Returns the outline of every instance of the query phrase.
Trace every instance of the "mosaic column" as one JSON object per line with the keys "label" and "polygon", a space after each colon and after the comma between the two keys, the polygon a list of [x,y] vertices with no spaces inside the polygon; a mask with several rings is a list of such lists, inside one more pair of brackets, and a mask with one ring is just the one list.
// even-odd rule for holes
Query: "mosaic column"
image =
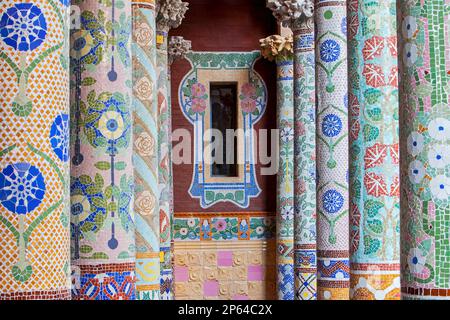
{"label": "mosaic column", "polygon": [[177,28],[181,23],[188,8],[188,3],[180,0],[158,0],[157,5],[157,89],[158,115],[158,152],[159,166],[158,177],[160,197],[159,196],[160,219],[160,243],[161,273],[160,288],[161,300],[169,300],[173,299],[173,279],[172,256],[173,239],[172,234],[173,206],[173,185],[171,151],[171,119],[170,96],[170,86],[168,68],[168,33],[171,28]]}
{"label": "mosaic column", "polygon": [[402,190],[402,297],[408,299],[450,299],[450,245],[449,241],[450,225],[450,98],[450,0],[428,0],[426,1],[402,1],[399,7],[400,58],[402,70],[400,99],[402,108],[401,117],[402,156],[401,160],[402,176],[401,182]]}
{"label": "mosaic column", "polygon": [[317,192],[317,235],[318,299],[327,300],[348,300],[350,282],[349,271],[349,232],[348,221],[349,217],[348,178],[348,95],[347,72],[347,1],[324,0],[316,3],[315,14],[317,33],[316,37],[317,109]]}
{"label": "mosaic column", "polygon": [[35,0],[25,3],[21,1],[3,0],[0,4],[0,262],[0,299],[70,299],[69,180],[69,73],[67,60],[69,44],[69,14],[67,2]]}
{"label": "mosaic column", "polygon": [[275,35],[260,40],[262,55],[270,61],[275,60],[277,65],[277,127],[280,131],[279,138],[279,153],[278,160],[279,170],[277,176],[277,291],[279,300],[294,300],[294,178],[294,113],[293,90],[293,36],[285,37]]}
{"label": "mosaic column", "polygon": [[285,25],[293,30],[294,62],[294,261],[295,283],[295,300],[315,300],[317,296],[317,274],[316,231],[316,142],[315,69],[315,55],[314,22],[313,18],[314,4],[312,0],[268,0],[267,5],[273,12],[275,17]]}
{"label": "mosaic column", "polygon": [[399,163],[398,78],[397,47],[396,0],[348,0],[349,90],[350,138],[350,225],[351,299],[360,300],[371,300],[400,299],[400,268]]}
{"label": "mosaic column", "polygon": [[105,2],[80,0],[72,3],[79,6],[81,13],[80,28],[72,30],[70,57],[72,79],[71,84],[71,224],[72,233],[73,298],[94,300],[135,299],[135,236],[133,206],[133,187],[134,183],[132,158],[133,150],[132,138],[133,132],[132,106],[131,7],[131,1],[119,1]]}
{"label": "mosaic column", "polygon": [[133,30],[132,37],[133,94],[132,98],[133,118],[133,142],[134,186],[134,209],[136,229],[136,299],[141,300],[159,300],[160,292],[160,264],[159,241],[159,216],[158,161],[157,145],[158,137],[156,87],[157,80],[156,67],[156,16],[154,0],[137,0],[132,3]]}

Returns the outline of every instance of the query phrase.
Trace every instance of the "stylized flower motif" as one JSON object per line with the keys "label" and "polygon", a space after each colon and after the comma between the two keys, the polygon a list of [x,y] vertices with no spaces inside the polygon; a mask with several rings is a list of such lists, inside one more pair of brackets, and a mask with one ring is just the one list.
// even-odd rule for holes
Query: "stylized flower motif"
{"label": "stylized flower motif", "polygon": [[102,61],[102,51],[98,49],[102,48],[106,40],[105,27],[101,24],[100,24],[92,13],[88,11],[84,11],[80,17],[81,30],[75,31],[71,33],[71,37],[70,54],[71,58],[78,61],[96,65]]}
{"label": "stylized flower motif", "polygon": [[188,231],[188,229],[186,228],[181,228],[180,230],[180,234],[183,236],[187,235]]}
{"label": "stylized flower motif", "polygon": [[409,153],[413,156],[416,156],[423,151],[424,141],[423,135],[417,132],[411,132],[407,139],[407,149]]}
{"label": "stylized flower motif", "polygon": [[89,54],[92,49],[95,45],[95,43],[94,39],[89,31],[85,30],[80,30],[76,32],[74,32],[71,36],[71,56],[74,58],[80,59],[85,56]]}
{"label": "stylized flower motif", "polygon": [[139,46],[144,47],[150,46],[153,40],[153,36],[151,27],[146,23],[142,22],[140,23],[135,23],[133,31],[133,38],[134,36],[136,42]]}
{"label": "stylized flower motif", "polygon": [[327,39],[321,44],[320,49],[320,57],[322,61],[327,62],[333,62],[335,61],[339,58],[341,49],[339,44],[334,40],[330,39]]}
{"label": "stylized flower motif", "polygon": [[143,131],[136,137],[135,138],[134,145],[136,149],[136,150],[141,156],[146,157],[154,155],[155,151],[155,140],[148,132],[144,131]]}
{"label": "stylized flower motif", "polygon": [[365,76],[367,84],[375,88],[377,88],[385,85],[385,76],[383,70],[380,66],[372,64],[365,64],[363,70],[362,75]]}
{"label": "stylized flower motif", "polygon": [[103,193],[99,191],[93,194],[91,190],[94,185],[94,183],[90,177],[85,176],[84,179],[74,179],[71,185],[71,214],[75,221],[75,225],[72,225],[72,231],[76,237],[84,238],[86,233],[93,232],[98,232],[102,227],[104,220],[104,215],[106,215],[106,209],[107,203]]}
{"label": "stylized flower motif", "polygon": [[248,97],[255,97],[256,95],[256,89],[254,85],[250,83],[245,83],[241,88],[241,92],[243,96]]}
{"label": "stylized flower motif", "polygon": [[200,98],[194,98],[192,101],[192,106],[191,110],[196,113],[201,113],[205,111],[206,109],[206,102],[204,99]]}
{"label": "stylized flower motif", "polygon": [[428,153],[428,161],[430,166],[434,168],[441,169],[446,167],[450,162],[450,146],[444,145],[432,145],[429,150]]}
{"label": "stylized flower motif", "polygon": [[388,194],[387,187],[386,183],[383,176],[375,174],[374,172],[370,172],[365,174],[364,179],[364,185],[366,189],[368,194],[375,197],[379,197],[384,196]]}
{"label": "stylized flower motif", "polygon": [[444,118],[437,118],[432,120],[431,120],[428,125],[428,131],[430,136],[434,139],[439,140],[437,141],[442,141],[446,140],[450,138],[450,121]]}
{"label": "stylized flower motif", "polygon": [[416,33],[418,29],[417,21],[416,21],[415,17],[410,16],[406,16],[403,21],[402,24],[402,34],[405,39],[409,39],[413,38]]}
{"label": "stylized flower motif", "polygon": [[219,219],[215,222],[215,226],[218,231],[223,231],[225,230],[227,226],[227,222],[223,219]]}
{"label": "stylized flower motif", "polygon": [[281,133],[280,134],[281,140],[285,143],[289,142],[289,141],[293,140],[294,136],[294,129],[291,127],[285,127],[281,129]]}
{"label": "stylized flower motif", "polygon": [[379,36],[374,36],[364,42],[366,43],[365,44],[362,50],[364,60],[371,60],[375,58],[380,56],[385,46],[385,40],[383,37]]}
{"label": "stylized flower motif", "polygon": [[98,127],[99,130],[104,137],[110,140],[115,140],[121,137],[124,132],[124,123],[122,115],[116,111],[108,111],[103,114],[99,120]]}
{"label": "stylized flower motif", "polygon": [[206,89],[204,85],[200,83],[196,83],[192,85],[191,89],[191,93],[193,97],[198,98],[203,97],[206,93]]}
{"label": "stylized flower motif", "polygon": [[152,214],[153,214],[155,207],[156,200],[154,195],[153,195],[150,191],[146,190],[144,191],[138,195],[135,201],[135,208],[138,213],[144,216],[148,216]]}
{"label": "stylized flower motif", "polygon": [[79,223],[84,221],[90,216],[91,212],[91,205],[88,197],[84,195],[75,195],[71,196],[71,213],[72,215],[77,217]]}
{"label": "stylized flower motif", "polygon": [[439,175],[432,179],[430,183],[430,188],[432,195],[436,198],[440,200],[447,200],[450,196],[450,178],[449,178],[444,175]]}
{"label": "stylized flower motif", "polygon": [[32,51],[41,45],[45,40],[47,32],[47,25],[45,17],[40,8],[31,3],[17,3],[5,11],[0,20],[0,35],[5,43],[16,50],[23,51]]}
{"label": "stylized flower motif", "polygon": [[337,115],[333,114],[328,114],[323,118],[322,125],[322,131],[325,136],[330,137],[334,137],[340,134],[340,133],[342,129],[342,121]]}
{"label": "stylized flower motif", "polygon": [[343,206],[344,202],[344,198],[341,193],[335,190],[329,190],[324,193],[322,197],[323,207],[325,211],[332,214],[338,212]]}
{"label": "stylized flower motif", "polygon": [[246,113],[253,113],[256,109],[256,102],[254,99],[250,98],[246,98],[241,101],[241,107],[243,112]]}
{"label": "stylized flower motif", "polygon": [[420,183],[424,177],[426,172],[424,165],[419,161],[418,160],[414,160],[409,164],[408,171],[409,178],[411,182],[411,183],[416,184]]}
{"label": "stylized flower motif", "polygon": [[153,97],[153,84],[149,78],[145,76],[136,81],[136,83],[134,87],[134,91],[136,95],[140,100],[145,101],[152,101]]}
{"label": "stylized flower motif", "polygon": [[284,206],[281,211],[281,215],[283,220],[292,220],[294,216],[294,210],[293,206],[287,205],[288,206]]}
{"label": "stylized flower motif", "polygon": [[422,254],[420,249],[416,248],[411,248],[408,255],[408,265],[411,273],[416,276],[419,276],[422,272],[425,266],[426,258]]}
{"label": "stylized flower motif", "polygon": [[191,218],[187,220],[187,225],[192,228],[193,227],[196,225],[196,220]]}
{"label": "stylized flower motif", "polygon": [[405,64],[409,67],[413,65],[417,60],[418,56],[417,52],[418,50],[416,45],[408,42],[408,43],[405,44],[403,55],[403,60]]}
{"label": "stylized flower motif", "polygon": [[54,152],[61,161],[67,162],[69,158],[69,116],[66,114],[60,114],[55,118],[53,123],[50,129],[50,141],[52,148]]}
{"label": "stylized flower motif", "polygon": [[133,300],[134,294],[134,286],[133,284],[136,280],[133,272],[128,273],[128,272],[120,275],[108,276],[105,277],[102,282],[102,289],[105,296],[110,300]]}
{"label": "stylized flower motif", "polygon": [[371,147],[368,147],[365,152],[364,157],[364,168],[367,169],[379,166],[383,164],[387,155],[387,149],[388,149],[386,145],[378,143],[377,143]]}
{"label": "stylized flower motif", "polygon": [[9,211],[20,215],[29,213],[36,209],[43,201],[46,190],[46,186],[43,175],[38,168],[28,163],[15,163],[5,167],[0,174],[0,201],[3,207]]}
{"label": "stylized flower motif", "polygon": [[257,226],[255,230],[256,234],[260,235],[264,234],[264,230],[265,231],[263,226]]}

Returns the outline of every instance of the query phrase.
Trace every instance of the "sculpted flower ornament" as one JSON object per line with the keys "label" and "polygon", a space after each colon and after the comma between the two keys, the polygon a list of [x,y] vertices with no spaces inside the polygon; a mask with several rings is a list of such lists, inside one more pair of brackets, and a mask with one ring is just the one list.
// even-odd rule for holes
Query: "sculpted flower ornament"
{"label": "sculpted flower ornament", "polygon": [[283,37],[278,35],[274,35],[260,40],[261,52],[264,57],[270,61],[272,61],[278,57],[279,58],[293,54],[293,36]]}

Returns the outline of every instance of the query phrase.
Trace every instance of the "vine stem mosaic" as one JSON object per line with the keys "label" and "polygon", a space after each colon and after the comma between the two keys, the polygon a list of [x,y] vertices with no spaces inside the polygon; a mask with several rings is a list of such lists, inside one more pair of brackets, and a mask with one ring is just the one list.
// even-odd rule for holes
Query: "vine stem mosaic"
{"label": "vine stem mosaic", "polygon": [[404,143],[401,150],[402,186],[402,297],[408,299],[450,299],[450,245],[447,238],[450,233],[450,148],[450,114],[449,110],[450,76],[450,1],[429,0],[431,1],[404,1],[399,4],[399,13],[400,55],[402,80],[401,85],[401,105],[403,109],[401,116],[402,129],[401,136]]}
{"label": "vine stem mosaic", "polygon": [[0,3],[0,68],[2,76],[0,91],[0,299],[70,299],[69,181],[68,151],[69,147],[69,74],[67,58],[69,43],[69,18],[67,4],[63,1],[41,0],[25,2],[6,0]]}
{"label": "vine stem mosaic", "polygon": [[70,65],[72,74],[71,89],[71,149],[71,206],[73,298],[94,300],[135,299],[135,248],[133,204],[133,188],[134,182],[132,156],[132,111],[131,10],[131,2],[127,0],[118,0],[111,2],[97,2],[78,0],[72,3],[78,5],[81,11],[80,28],[71,31]]}
{"label": "vine stem mosaic", "polygon": [[279,171],[277,177],[277,214],[276,218],[277,224],[277,287],[278,299],[283,300],[294,300],[294,183],[293,179],[294,161],[294,113],[293,90],[294,83],[293,56],[293,40],[292,36],[284,37],[276,35],[260,40],[262,51],[262,55],[269,60],[275,60],[277,67],[277,126],[280,130],[279,141]]}
{"label": "vine stem mosaic", "polygon": [[347,72],[347,30],[346,1],[325,1],[316,2],[315,15],[317,30],[316,39],[317,107],[317,230],[318,298],[322,300],[348,300],[349,296],[349,230],[348,226],[349,210],[348,187],[348,95]]}
{"label": "vine stem mosaic", "polygon": [[396,1],[348,0],[349,64],[349,99],[350,133],[350,225],[351,299],[362,300],[400,299],[400,255],[399,156],[398,83]]}
{"label": "vine stem mosaic", "polygon": [[133,25],[132,44],[133,86],[133,157],[135,186],[134,191],[134,207],[136,227],[136,298],[140,300],[158,300],[160,295],[160,264],[159,241],[159,213],[158,164],[158,120],[156,86],[157,79],[156,70],[156,16],[154,0],[133,1],[132,8]]}

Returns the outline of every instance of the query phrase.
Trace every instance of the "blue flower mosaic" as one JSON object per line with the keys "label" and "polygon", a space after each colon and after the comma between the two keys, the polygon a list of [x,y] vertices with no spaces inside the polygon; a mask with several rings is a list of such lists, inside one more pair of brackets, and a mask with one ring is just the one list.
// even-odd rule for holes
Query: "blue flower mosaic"
{"label": "blue flower mosaic", "polygon": [[72,237],[83,239],[86,232],[98,232],[101,228],[103,224],[103,217],[107,214],[106,210],[107,202],[101,190],[95,190],[95,183],[87,176],[83,176],[74,180],[71,186],[71,214],[75,223],[71,226]]}
{"label": "blue flower mosaic", "polygon": [[86,123],[86,132],[91,143],[96,147],[106,146],[108,154],[112,155],[117,154],[119,148],[125,148],[129,145],[129,141],[131,137],[131,118],[128,105],[121,94],[114,94],[104,93],[98,98],[96,108],[89,109],[89,118],[92,119],[90,122]]}
{"label": "blue flower mosaic", "polygon": [[54,152],[61,161],[67,162],[69,158],[69,116],[66,114],[59,114],[55,119],[50,129],[50,141],[52,148]]}
{"label": "blue flower mosaic", "polygon": [[43,201],[46,189],[44,178],[39,169],[28,163],[18,163],[14,164],[11,164],[4,168],[0,175],[0,202],[4,208],[13,213],[20,214],[26,214],[31,212],[37,208]]}
{"label": "blue flower mosaic", "polygon": [[344,198],[341,193],[335,190],[327,190],[322,197],[323,207],[325,211],[332,214],[338,212],[343,206],[344,202]]}
{"label": "blue flower mosaic", "polygon": [[322,125],[322,131],[325,136],[330,137],[334,137],[340,134],[340,133],[342,129],[342,121],[337,115],[333,114],[328,114],[323,118]]}
{"label": "blue flower mosaic", "polygon": [[339,58],[341,49],[339,44],[334,40],[330,39],[328,39],[321,44],[320,49],[320,57],[322,61],[327,62],[327,63],[336,61]]}
{"label": "blue flower mosaic", "polygon": [[73,42],[71,44],[71,52],[70,57],[78,62],[84,62],[90,64],[96,65],[101,62],[103,54],[102,49],[106,39],[106,32],[104,27],[98,22],[96,18],[91,12],[85,11],[81,15],[80,19],[81,29],[71,33],[71,38]]}
{"label": "blue flower mosaic", "polygon": [[2,16],[0,20],[0,35],[6,45],[20,51],[32,51],[41,45],[45,40],[47,33],[47,25],[45,17],[40,8],[30,3],[18,3],[7,9]]}

